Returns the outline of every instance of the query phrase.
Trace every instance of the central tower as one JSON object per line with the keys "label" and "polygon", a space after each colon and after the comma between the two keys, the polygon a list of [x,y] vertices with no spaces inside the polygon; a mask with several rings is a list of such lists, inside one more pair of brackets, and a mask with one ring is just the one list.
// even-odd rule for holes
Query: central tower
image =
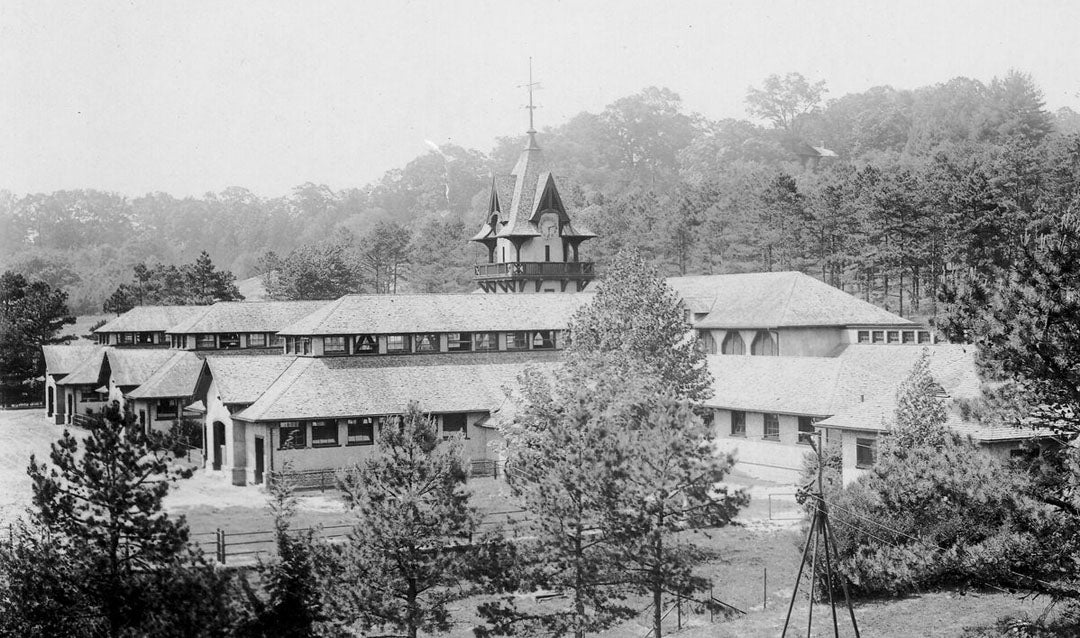
{"label": "central tower", "polygon": [[530,126],[524,148],[510,176],[513,182],[513,190],[507,207],[502,196],[509,186],[508,180],[499,180],[493,176],[485,221],[480,230],[471,240],[483,244],[488,250],[488,263],[476,265],[474,278],[485,293],[566,292],[582,292],[594,277],[594,263],[579,260],[579,247],[586,240],[596,236],[579,225],[573,224],[562,201],[542,151],[537,142],[532,120],[532,85],[530,72],[529,94]]}

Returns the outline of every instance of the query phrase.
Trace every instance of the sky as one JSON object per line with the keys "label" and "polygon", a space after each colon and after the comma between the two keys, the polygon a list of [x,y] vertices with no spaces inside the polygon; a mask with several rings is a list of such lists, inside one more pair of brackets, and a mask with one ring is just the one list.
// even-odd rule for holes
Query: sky
{"label": "sky", "polygon": [[899,0],[869,1],[580,0],[575,2],[496,0],[301,2],[256,1],[66,2],[0,0],[0,189],[19,194],[89,187],[135,196],[159,190],[182,198],[241,185],[262,196],[279,196],[308,181],[338,188],[361,187],[429,150],[428,140],[490,151],[497,137],[523,134],[527,124],[525,84],[531,55],[536,82],[536,127],[558,126],[582,111],[599,112],[609,103],[654,84],[679,93],[687,110],[712,118],[745,117],[745,92],[771,74],[795,71],[826,82],[830,98],[884,84],[915,89],[963,75],[987,82],[1013,68],[1032,74],[1052,111],[1066,105],[1080,112],[1080,3],[1072,0],[907,2]]}

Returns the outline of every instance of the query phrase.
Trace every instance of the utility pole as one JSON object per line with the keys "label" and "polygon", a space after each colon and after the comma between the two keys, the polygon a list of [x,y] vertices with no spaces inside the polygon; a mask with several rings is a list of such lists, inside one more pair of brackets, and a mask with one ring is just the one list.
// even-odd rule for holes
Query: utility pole
{"label": "utility pole", "polygon": [[[817,565],[819,544],[823,545],[827,592],[835,638],[839,638],[838,622],[836,612],[836,603],[833,596],[833,577],[834,563],[839,565],[839,558],[835,545],[835,539],[829,519],[824,495],[823,478],[823,463],[821,430],[809,435],[809,442],[816,454],[818,460],[816,493],[810,494],[814,504],[814,512],[806,541],[781,637],[785,638],[789,626],[803,571],[812,541],[814,548],[812,559],[810,600],[808,616],[807,637],[811,635],[813,616],[813,601],[818,569]],[[856,638],[861,638],[850,599],[847,580],[842,574],[837,573],[843,590],[845,603],[847,607]],[[814,437],[818,439],[815,444]]]}

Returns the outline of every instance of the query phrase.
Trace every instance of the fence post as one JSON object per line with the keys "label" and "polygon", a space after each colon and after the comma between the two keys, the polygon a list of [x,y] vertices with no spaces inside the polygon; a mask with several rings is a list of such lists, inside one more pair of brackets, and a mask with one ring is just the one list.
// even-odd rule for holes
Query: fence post
{"label": "fence post", "polygon": [[767,606],[767,566],[763,570],[763,611]]}
{"label": "fence post", "polygon": [[677,604],[676,602],[677,610],[677,631],[681,631],[682,626],[681,619],[682,621],[681,604],[682,596],[677,594]]}
{"label": "fence post", "polygon": [[225,532],[219,527],[216,531],[216,541],[218,561],[224,565],[226,561]]}

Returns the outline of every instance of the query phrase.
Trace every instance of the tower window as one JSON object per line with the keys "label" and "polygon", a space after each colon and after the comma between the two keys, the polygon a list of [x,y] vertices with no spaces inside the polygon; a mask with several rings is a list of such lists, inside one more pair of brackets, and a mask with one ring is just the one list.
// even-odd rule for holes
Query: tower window
{"label": "tower window", "polygon": [[455,352],[461,352],[470,351],[472,348],[472,333],[448,333],[447,337],[448,341],[448,351]]}
{"label": "tower window", "polygon": [[546,245],[544,248],[545,248],[545,262],[550,262],[551,260],[551,247]]}
{"label": "tower window", "polygon": [[437,334],[421,334],[416,336],[414,343],[415,343],[415,352],[439,352],[439,338]]}
{"label": "tower window", "polygon": [[485,332],[483,333],[476,333],[473,335],[474,339],[474,349],[478,351],[484,351],[497,350],[497,337],[495,332]]}
{"label": "tower window", "polygon": [[505,336],[506,348],[508,350],[521,350],[529,348],[529,332],[517,331],[515,332],[507,332]]}

